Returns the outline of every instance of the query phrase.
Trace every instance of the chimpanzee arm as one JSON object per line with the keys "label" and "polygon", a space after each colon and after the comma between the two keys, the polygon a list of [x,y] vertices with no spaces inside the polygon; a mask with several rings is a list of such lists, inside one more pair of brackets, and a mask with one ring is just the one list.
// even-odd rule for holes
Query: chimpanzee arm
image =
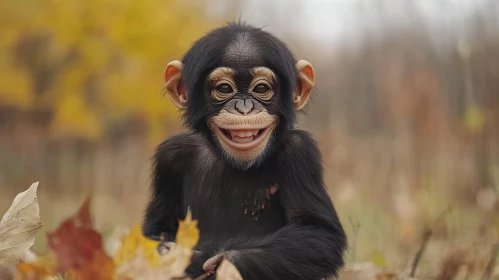
{"label": "chimpanzee arm", "polygon": [[184,217],[182,201],[182,180],[184,172],[192,161],[195,151],[195,139],[192,134],[188,133],[171,137],[159,145],[153,159],[153,165],[151,191],[151,199],[146,210],[143,226],[143,232],[145,236],[152,239],[159,240],[162,233],[166,233],[166,241],[174,241],[178,226],[178,219]]}
{"label": "chimpanzee arm", "polygon": [[322,176],[322,159],[315,142],[305,131],[293,131],[289,143],[284,148],[283,156],[280,160],[278,173],[283,174],[278,183],[280,187],[278,194],[285,209],[288,221],[287,225],[272,235],[259,239],[253,239],[247,242],[232,245],[225,249],[225,257],[235,265],[245,280],[261,279],[306,279],[317,280],[337,275],[340,268],[344,265],[343,254],[347,246],[346,236],[333,205],[324,187]]}

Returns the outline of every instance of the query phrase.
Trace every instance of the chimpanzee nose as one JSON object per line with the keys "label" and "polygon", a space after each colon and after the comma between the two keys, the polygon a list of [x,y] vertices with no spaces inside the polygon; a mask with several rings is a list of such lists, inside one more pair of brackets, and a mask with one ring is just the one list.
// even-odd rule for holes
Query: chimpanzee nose
{"label": "chimpanzee nose", "polygon": [[252,100],[248,99],[245,100],[239,99],[236,104],[235,106],[238,111],[243,114],[246,115],[250,112],[251,112],[254,107]]}

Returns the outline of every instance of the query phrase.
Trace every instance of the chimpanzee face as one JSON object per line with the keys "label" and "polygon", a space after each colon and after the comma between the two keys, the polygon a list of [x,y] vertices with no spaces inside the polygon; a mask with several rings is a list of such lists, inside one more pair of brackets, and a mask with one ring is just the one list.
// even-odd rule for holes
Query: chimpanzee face
{"label": "chimpanzee face", "polygon": [[215,135],[221,147],[227,155],[237,161],[248,162],[254,161],[265,152],[269,142],[274,137],[273,133],[280,118],[277,111],[278,106],[273,106],[276,88],[276,76],[273,71],[268,68],[262,66],[246,69],[236,69],[228,67],[218,67],[208,75],[208,84],[211,104],[219,109],[218,113],[208,119],[209,126]]}
{"label": "chimpanzee face", "polygon": [[187,109],[184,116],[188,125],[194,130],[202,133],[224,154],[227,159],[241,169],[246,169],[263,160],[282,140],[282,135],[294,125],[295,111],[301,109],[306,103],[313,86],[314,72],[311,64],[303,60],[296,62],[287,48],[276,38],[260,29],[250,28],[232,33],[225,31],[223,39],[216,30],[202,38],[189,50],[182,62],[174,61],[169,64],[165,72],[166,87],[173,102],[180,108]]}

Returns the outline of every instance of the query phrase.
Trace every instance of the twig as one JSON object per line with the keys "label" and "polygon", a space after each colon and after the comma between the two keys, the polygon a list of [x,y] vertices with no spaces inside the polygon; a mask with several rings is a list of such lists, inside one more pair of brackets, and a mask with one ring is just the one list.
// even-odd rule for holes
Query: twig
{"label": "twig", "polygon": [[358,237],[358,232],[360,231],[360,227],[361,225],[359,221],[355,222],[351,216],[349,216],[349,220],[351,224],[353,230],[352,255],[352,262],[355,262],[356,260],[356,245]]}
{"label": "twig", "polygon": [[423,231],[423,238],[419,249],[416,254],[413,262],[411,267],[410,277],[415,277],[415,273],[421,259],[423,255],[431,237],[433,235],[433,231],[432,228],[439,224],[446,214],[451,211],[452,207],[450,206],[443,211],[435,221],[432,226],[432,227],[426,227]]}
{"label": "twig", "polygon": [[431,229],[427,228],[426,227],[423,233],[423,239],[420,247],[416,255],[412,264],[412,268],[410,273],[410,277],[414,277],[415,276],[415,272],[417,268],[421,258],[424,253],[424,252],[432,234],[433,234],[433,231]]}
{"label": "twig", "polygon": [[498,253],[499,253],[499,243],[497,243],[492,247],[491,252],[490,260],[488,263],[484,272],[483,277],[482,275],[482,280],[486,280],[491,279],[491,278],[494,268]]}
{"label": "twig", "polygon": [[209,273],[205,273],[201,275],[194,279],[195,280],[202,280],[212,275]]}

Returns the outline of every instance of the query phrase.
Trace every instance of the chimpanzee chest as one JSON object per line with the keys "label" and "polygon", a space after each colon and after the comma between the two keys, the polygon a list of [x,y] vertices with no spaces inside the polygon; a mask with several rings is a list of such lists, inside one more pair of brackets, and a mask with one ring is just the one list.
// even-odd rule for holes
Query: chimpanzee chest
{"label": "chimpanzee chest", "polygon": [[222,246],[224,242],[231,240],[246,240],[252,237],[264,236],[273,233],[285,225],[285,214],[281,203],[279,186],[262,176],[247,176],[243,174],[236,178],[231,176],[218,176],[217,171],[210,174],[204,174],[203,179],[192,176],[184,179],[184,206],[186,211],[189,206],[193,214],[193,218],[198,220],[198,224],[200,231],[200,245],[207,244],[215,247]]}

